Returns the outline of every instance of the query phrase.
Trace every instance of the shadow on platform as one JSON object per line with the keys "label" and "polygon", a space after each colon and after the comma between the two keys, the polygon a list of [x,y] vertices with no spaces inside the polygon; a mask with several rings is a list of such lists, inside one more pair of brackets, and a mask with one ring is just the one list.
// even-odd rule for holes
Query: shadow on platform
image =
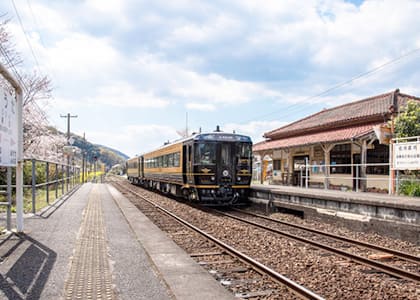
{"label": "shadow on platform", "polygon": [[56,260],[57,254],[47,247],[25,234],[16,234],[12,233],[0,242],[0,258],[1,262],[0,269],[0,291],[9,299],[39,299],[47,281]]}

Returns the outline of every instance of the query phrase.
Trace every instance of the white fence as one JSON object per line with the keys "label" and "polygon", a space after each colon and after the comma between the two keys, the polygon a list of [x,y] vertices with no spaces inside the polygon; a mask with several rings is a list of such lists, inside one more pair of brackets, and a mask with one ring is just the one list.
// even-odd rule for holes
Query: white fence
{"label": "white fence", "polygon": [[[264,181],[270,184],[281,184],[288,185],[292,184],[304,188],[316,187],[327,189],[362,191],[390,193],[392,184],[394,184],[396,194],[399,194],[399,188],[402,182],[414,182],[420,184],[420,178],[416,177],[416,173],[395,170],[394,180],[391,179],[389,163],[367,163],[365,164],[331,164],[327,165],[323,164],[312,164],[301,165],[300,168],[290,173],[283,173],[275,169],[272,174],[266,177]],[[261,174],[253,177],[254,182],[260,182]]]}

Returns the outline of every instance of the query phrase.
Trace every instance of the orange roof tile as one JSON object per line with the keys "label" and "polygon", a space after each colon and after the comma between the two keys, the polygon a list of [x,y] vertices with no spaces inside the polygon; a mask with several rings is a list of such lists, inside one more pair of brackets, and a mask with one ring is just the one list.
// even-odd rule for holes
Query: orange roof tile
{"label": "orange roof tile", "polygon": [[264,141],[253,145],[253,151],[257,152],[272,149],[278,149],[306,145],[321,143],[325,143],[338,142],[359,138],[373,132],[373,126],[383,124],[382,122],[367,125],[366,124],[362,125],[343,128],[336,129],[310,134],[302,135],[286,138],[268,141]]}
{"label": "orange roof tile", "polygon": [[[385,121],[389,116],[389,109],[392,104],[394,91],[358,101],[349,103],[329,109],[326,109],[290,124],[263,134],[267,138],[276,139],[304,134],[309,131],[313,132],[328,129],[354,125],[364,123]],[[407,95],[396,92],[398,107],[405,105],[409,99],[420,101],[420,98]]]}

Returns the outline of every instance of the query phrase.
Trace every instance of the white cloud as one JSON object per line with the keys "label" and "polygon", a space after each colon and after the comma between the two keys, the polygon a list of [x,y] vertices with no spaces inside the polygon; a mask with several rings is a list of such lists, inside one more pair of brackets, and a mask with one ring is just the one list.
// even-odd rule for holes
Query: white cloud
{"label": "white cloud", "polygon": [[200,23],[186,22],[180,24],[174,28],[167,38],[162,41],[161,45],[165,47],[176,47],[180,44],[184,44],[211,43],[217,41],[223,40],[227,38],[235,36],[240,31],[242,26],[240,21],[236,19],[236,16],[232,14],[220,13],[204,21],[200,19]]}
{"label": "white cloud", "polygon": [[236,133],[241,134],[247,135],[251,137],[254,144],[264,140],[263,135],[264,133],[283,126],[287,124],[287,122],[275,121],[254,121],[244,124],[228,123],[223,125],[222,131],[227,132],[231,132],[235,131]]}
{"label": "white cloud", "polygon": [[[225,130],[251,135],[255,141],[262,139],[262,134],[284,124],[278,121],[258,121],[242,124],[230,123],[233,111],[247,120],[246,112],[267,114],[267,107],[277,107],[286,120],[312,112],[322,102],[328,107],[390,91],[398,87],[405,93],[418,94],[418,54],[406,58],[376,73],[351,82],[320,97],[311,97],[420,46],[419,20],[420,1],[365,1],[359,6],[340,0],[307,0],[304,5],[296,0],[266,0],[262,5],[258,0],[204,1],[174,0],[139,1],[131,0],[52,1],[41,0],[31,4],[39,26],[35,25],[27,5],[17,3],[31,43],[38,57],[42,69],[47,66],[53,78],[56,110],[55,115],[88,107],[89,113],[99,119],[86,121],[86,130],[100,142],[115,147],[127,147],[132,154],[161,145],[164,140],[176,137],[175,130],[167,126],[159,127],[156,122],[178,122],[183,111],[206,112],[209,118],[196,125],[205,128],[216,118],[218,123],[226,123]],[[141,107],[145,118],[150,116],[148,109],[164,108],[160,118],[144,121],[155,124],[131,127],[121,123],[117,125],[121,130],[103,133],[92,125],[112,117],[116,113],[131,115],[124,108]],[[9,25],[26,62],[34,64],[19,23],[15,17]],[[6,11],[10,3],[2,0],[0,10]],[[84,122],[81,116],[77,123]],[[125,118],[118,116],[118,122]]]}
{"label": "white cloud", "polygon": [[121,62],[121,58],[119,52],[111,46],[108,40],[104,38],[98,38],[80,33],[75,33],[66,36],[60,40],[52,47],[47,50],[46,55],[49,59],[49,65],[53,66],[55,72],[70,79],[82,81],[88,79],[92,80],[99,79],[110,76],[114,70],[118,70]]}
{"label": "white cloud", "polygon": [[204,106],[191,106],[189,99],[197,99],[204,102],[200,102],[210,108],[210,106],[231,105],[239,105],[250,101],[256,98],[273,98],[279,95],[277,92],[269,89],[260,84],[251,82],[247,82],[226,78],[218,74],[200,74],[175,63],[166,62],[155,56],[145,54],[139,56],[134,65],[136,69],[141,70],[142,75],[140,77],[146,81],[148,85],[164,87],[167,92],[177,99],[185,99],[188,107],[202,109]]}
{"label": "white cloud", "polygon": [[[146,124],[142,125],[128,125],[123,127],[118,131],[105,132],[101,131],[89,131],[89,141],[93,141],[95,143],[103,143],[103,141],[107,141],[106,145],[112,148],[122,150],[130,157],[150,151],[162,146],[167,141],[173,141],[180,138],[175,129],[169,126],[165,126],[156,124]],[[125,148],[121,148],[122,144]],[[125,134],[121,134],[122,131]]]}
{"label": "white cloud", "polygon": [[186,104],[186,108],[190,110],[211,111],[215,111],[216,109],[215,105],[207,103],[198,103],[190,102]]}
{"label": "white cloud", "polygon": [[143,92],[136,90],[134,86],[129,84],[125,82],[117,82],[103,87],[99,87],[97,93],[92,97],[88,98],[88,103],[91,105],[104,105],[122,107],[126,107],[159,108],[163,108],[169,105],[170,101],[166,99],[156,96],[153,92]]}

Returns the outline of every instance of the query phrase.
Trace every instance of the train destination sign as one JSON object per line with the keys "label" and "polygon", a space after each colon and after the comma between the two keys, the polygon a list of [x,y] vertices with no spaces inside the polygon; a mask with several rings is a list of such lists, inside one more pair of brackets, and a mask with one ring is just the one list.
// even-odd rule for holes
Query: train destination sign
{"label": "train destination sign", "polygon": [[16,102],[15,97],[2,87],[0,87],[0,166],[16,166],[17,160],[17,141],[18,137],[17,132],[17,125]]}
{"label": "train destination sign", "polygon": [[411,142],[399,143],[393,144],[394,162],[393,167],[396,170],[420,170],[420,141],[414,141],[416,142]]}
{"label": "train destination sign", "polygon": [[209,140],[220,141],[239,142],[251,142],[251,140],[248,136],[244,136],[235,134],[223,133],[210,133],[206,134],[201,134],[197,135],[196,139],[199,140]]}

